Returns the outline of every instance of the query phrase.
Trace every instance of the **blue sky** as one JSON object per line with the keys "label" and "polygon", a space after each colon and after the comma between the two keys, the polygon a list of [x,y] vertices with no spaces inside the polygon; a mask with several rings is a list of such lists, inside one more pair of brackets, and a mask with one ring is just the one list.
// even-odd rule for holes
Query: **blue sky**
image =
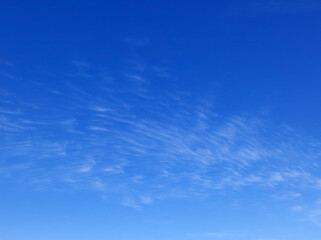
{"label": "blue sky", "polygon": [[0,2],[0,190],[0,238],[6,240],[80,240],[85,239],[106,240],[208,240],[319,240],[321,235],[321,114],[320,110],[321,44],[321,0],[179,1],[10,1]]}

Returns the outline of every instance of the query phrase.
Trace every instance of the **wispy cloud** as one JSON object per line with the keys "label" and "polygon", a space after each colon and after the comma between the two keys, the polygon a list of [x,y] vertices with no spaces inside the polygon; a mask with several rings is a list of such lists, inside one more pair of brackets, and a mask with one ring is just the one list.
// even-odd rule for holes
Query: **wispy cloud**
{"label": "wispy cloud", "polygon": [[[320,156],[320,143],[295,131],[285,124],[276,124],[268,120],[266,115],[251,113],[220,115],[215,109],[216,102],[209,97],[200,97],[184,91],[171,91],[152,88],[153,82],[146,83],[143,73],[127,74],[113,74],[117,80],[106,84],[101,80],[102,76],[96,71],[95,84],[90,85],[69,79],[61,82],[64,97],[62,102],[60,93],[35,97],[34,101],[42,103],[35,107],[33,102],[23,102],[17,97],[11,96],[11,102],[3,105],[0,118],[2,164],[1,173],[11,177],[14,173],[18,178],[37,184],[44,180],[43,184],[82,188],[90,187],[104,193],[110,192],[125,205],[139,209],[143,206],[168,198],[205,197],[215,195],[217,191],[232,191],[250,188],[271,190],[274,199],[281,201],[294,201],[304,196],[305,190],[317,191],[320,187],[320,181],[316,173],[319,168],[317,161]],[[79,67],[95,74],[89,64],[78,63]],[[154,71],[154,77],[162,70],[164,78],[169,69],[165,68]],[[310,215],[317,219],[317,211]],[[281,190],[286,185],[287,193]],[[291,206],[295,206],[296,202],[291,202]]]}
{"label": "wispy cloud", "polygon": [[126,74],[126,77],[131,80],[139,83],[147,83],[147,82],[142,76],[138,75],[130,74]]}

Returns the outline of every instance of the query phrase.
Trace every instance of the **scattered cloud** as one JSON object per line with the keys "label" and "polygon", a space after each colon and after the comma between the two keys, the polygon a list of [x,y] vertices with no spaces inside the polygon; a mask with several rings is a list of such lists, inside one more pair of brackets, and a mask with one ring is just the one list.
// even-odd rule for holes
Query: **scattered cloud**
{"label": "scattered cloud", "polygon": [[291,193],[285,193],[273,195],[273,199],[274,198],[278,200],[286,200],[291,201],[302,197],[302,194],[293,192],[289,192]]}
{"label": "scattered cloud", "polygon": [[[129,81],[146,83],[143,73],[129,74],[113,74],[117,80],[107,84],[99,80],[100,74],[94,75],[98,80],[90,89],[86,83],[70,80],[61,83],[60,88],[64,88],[64,101],[60,100],[61,94],[52,94],[49,101],[45,96],[34,96],[41,103],[34,108],[34,103],[22,102],[17,98],[12,97],[11,102],[4,103],[0,111],[0,126],[1,136],[0,149],[2,156],[1,174],[37,184],[52,186],[56,184],[67,188],[74,185],[78,188],[93,188],[105,194],[109,192],[121,200],[123,205],[140,209],[144,206],[166,198],[210,197],[220,191],[230,191],[254,188],[258,191],[270,190],[268,195],[279,201],[291,201],[292,211],[305,212],[306,208],[301,211],[295,201],[304,197],[305,191],[317,191],[320,187],[320,179],[315,173],[319,167],[317,163],[320,155],[320,143],[308,137],[301,135],[285,124],[275,124],[260,114],[250,113],[223,115],[218,114],[215,109],[216,101],[186,92],[162,90],[152,88],[153,82],[146,84],[130,84]],[[160,74],[166,78],[169,69],[164,67],[154,69],[154,77]],[[78,68],[84,68],[89,72],[93,72],[89,64],[77,61]],[[311,218],[318,218],[318,211],[310,213]]]}

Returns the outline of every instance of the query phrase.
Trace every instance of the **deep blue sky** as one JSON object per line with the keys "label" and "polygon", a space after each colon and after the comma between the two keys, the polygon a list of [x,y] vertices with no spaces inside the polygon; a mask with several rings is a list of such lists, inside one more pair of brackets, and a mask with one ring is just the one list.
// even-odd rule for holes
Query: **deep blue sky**
{"label": "deep blue sky", "polygon": [[157,240],[210,239],[233,240],[319,240],[321,235],[321,127],[320,95],[321,83],[321,0],[176,1],[0,1],[0,238],[7,240],[74,239]]}

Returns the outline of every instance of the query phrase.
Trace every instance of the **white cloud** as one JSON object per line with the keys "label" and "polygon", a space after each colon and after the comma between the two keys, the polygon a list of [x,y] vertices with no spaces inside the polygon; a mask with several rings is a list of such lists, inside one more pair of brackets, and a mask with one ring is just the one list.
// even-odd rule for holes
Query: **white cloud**
{"label": "white cloud", "polygon": [[[173,198],[201,197],[215,195],[217,190],[233,191],[254,188],[259,191],[268,189],[275,200],[291,201],[291,206],[296,206],[295,200],[305,197],[302,190],[316,191],[321,187],[320,179],[316,174],[319,167],[316,163],[320,156],[320,143],[296,132],[284,124],[275,124],[258,114],[231,114],[227,116],[218,114],[215,110],[215,101],[210,98],[198,98],[187,92],[171,92],[166,90],[152,89],[151,84],[132,84],[128,79],[134,82],[146,82],[147,72],[130,69],[134,73],[119,76],[120,85],[115,81],[98,87],[94,94],[88,89],[75,82],[70,81],[64,85],[68,94],[64,94],[65,102],[52,104],[45,101],[36,107],[33,103],[11,103],[0,118],[0,130],[6,143],[0,143],[3,162],[0,169],[27,180],[31,171],[34,179],[51,179],[50,185],[62,181],[66,186],[89,187],[115,195],[119,198],[124,198],[123,205],[139,208],[145,204],[150,204],[160,199]],[[16,163],[26,162],[28,167],[23,171],[9,161],[13,158],[18,159]],[[151,70],[153,75],[162,70],[165,77],[168,69],[164,67]],[[88,64],[78,63],[79,67],[94,72]],[[24,117],[26,111],[36,116],[31,120]],[[24,114],[12,114],[18,110]],[[152,68],[144,66],[147,70]]]}

